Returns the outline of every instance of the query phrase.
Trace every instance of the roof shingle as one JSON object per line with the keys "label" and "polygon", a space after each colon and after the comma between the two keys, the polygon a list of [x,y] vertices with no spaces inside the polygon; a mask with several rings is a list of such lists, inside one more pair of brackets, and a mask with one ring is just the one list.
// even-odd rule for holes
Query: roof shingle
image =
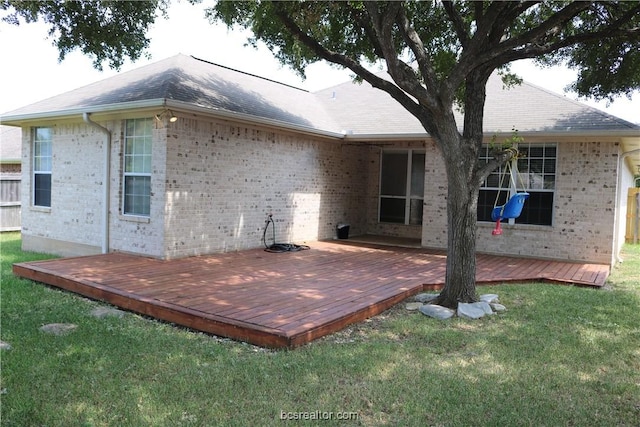
{"label": "roof shingle", "polygon": [[[385,92],[373,88],[367,83],[348,82],[313,93],[185,55],[176,56],[136,69],[36,103],[5,114],[1,121],[9,123],[12,117],[22,117],[52,115],[85,108],[91,113],[105,106],[121,105],[150,100],[170,100],[201,108],[242,114],[326,132],[368,135],[423,135],[425,131],[419,122]],[[484,129],[486,133],[507,132],[514,128],[521,132],[538,132],[559,133],[640,130],[638,126],[528,83],[505,89],[499,77],[495,74],[488,82]],[[457,111],[458,123],[462,123],[462,115]]]}

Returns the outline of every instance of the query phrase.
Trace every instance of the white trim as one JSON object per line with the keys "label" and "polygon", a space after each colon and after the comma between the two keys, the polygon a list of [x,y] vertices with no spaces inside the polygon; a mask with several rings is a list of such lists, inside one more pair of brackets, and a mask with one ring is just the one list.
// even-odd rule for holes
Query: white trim
{"label": "white trim", "polygon": [[161,108],[165,106],[167,100],[160,98],[147,100],[109,104],[94,106],[89,106],[77,107],[50,112],[29,113],[25,114],[11,115],[0,117],[0,124],[12,126],[23,126],[22,122],[65,118],[69,118],[73,119],[84,115],[88,110],[94,116],[106,113],[121,112],[129,110],[135,110],[147,108]]}
{"label": "white trim", "polygon": [[[132,135],[127,135],[128,123],[131,121],[152,121],[155,119],[144,117],[146,118],[129,119],[125,120],[124,124],[122,158],[123,160],[122,173],[122,190],[121,211],[123,216],[150,217],[151,213],[151,189],[149,195],[149,214],[133,213],[128,213],[125,209],[127,197],[126,187],[127,177],[142,177],[149,178],[149,186],[151,186],[152,174],[151,170],[153,170],[152,166],[153,140],[153,130],[150,135],[146,135],[142,138]],[[137,172],[127,171],[127,145],[129,137],[135,140],[145,139],[148,137],[151,141],[151,146],[150,151],[148,154],[150,158],[150,165],[149,163],[150,172]],[[135,157],[135,153],[130,154]]]}
{"label": "white trim", "polygon": [[[49,127],[35,127],[32,129],[31,142],[31,186],[30,190],[31,196],[31,206],[34,207],[51,209],[52,205],[52,201],[51,199],[53,187],[52,173],[53,167],[53,130]],[[36,175],[49,175],[50,179],[49,188],[50,193],[49,198],[49,205],[42,205],[36,204]],[[48,142],[51,153],[48,157],[49,159],[49,169],[47,170],[36,169],[36,144],[39,142]],[[51,137],[47,140],[37,140],[38,129],[48,129]],[[39,158],[44,157],[39,155]]]}
{"label": "white trim", "polygon": [[[68,118],[73,119],[90,110],[94,116],[119,112],[123,113],[134,110],[158,108],[167,108],[178,110],[187,113],[198,113],[250,123],[257,124],[319,136],[348,141],[386,141],[409,140],[427,140],[433,138],[427,133],[391,133],[385,134],[355,133],[351,130],[334,131],[296,124],[217,108],[196,105],[186,102],[162,98],[91,106],[75,107],[63,110],[0,116],[0,124],[12,126],[22,126],[24,122]],[[535,130],[518,132],[519,136],[526,138],[541,137],[640,137],[640,128],[627,128],[629,129],[589,130],[579,129],[575,130],[571,129],[560,131]],[[505,132],[484,130],[484,138],[511,136],[513,131]]]}

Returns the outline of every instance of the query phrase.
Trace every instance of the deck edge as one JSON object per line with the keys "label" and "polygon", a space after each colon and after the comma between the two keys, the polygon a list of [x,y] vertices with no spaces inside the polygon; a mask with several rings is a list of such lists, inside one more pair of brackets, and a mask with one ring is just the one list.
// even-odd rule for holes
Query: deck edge
{"label": "deck edge", "polygon": [[196,330],[220,336],[247,342],[256,345],[272,348],[283,348],[292,346],[289,338],[282,331],[263,326],[214,315],[135,294],[125,293],[111,287],[49,272],[45,269],[38,266],[26,265],[29,263],[18,263],[13,265],[13,273],[17,276],[45,284],[93,299],[111,304],[129,311],[173,323]]}

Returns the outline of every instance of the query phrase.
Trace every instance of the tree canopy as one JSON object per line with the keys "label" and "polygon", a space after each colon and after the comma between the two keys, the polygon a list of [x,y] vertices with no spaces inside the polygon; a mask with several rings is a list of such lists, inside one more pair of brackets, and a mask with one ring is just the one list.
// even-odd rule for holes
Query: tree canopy
{"label": "tree canopy", "polygon": [[150,42],[146,35],[150,25],[154,23],[158,13],[165,15],[169,0],[135,1],[72,1],[58,0],[36,1],[14,0],[1,0],[0,10],[5,11],[1,19],[8,23],[18,25],[42,20],[49,25],[49,34],[59,53],[59,60],[63,61],[67,54],[76,49],[93,59],[94,68],[102,69],[104,61],[112,68],[119,69],[127,58],[135,61],[143,55]]}
{"label": "tree canopy", "polygon": [[451,82],[461,81],[464,70],[480,66],[496,69],[516,60],[534,58],[542,65],[563,63],[580,72],[573,88],[579,95],[600,98],[630,93],[640,86],[640,50],[638,46],[640,18],[640,6],[637,1],[629,2],[446,2],[220,2],[208,10],[208,16],[212,21],[219,20],[230,26],[239,25],[254,32],[252,42],[263,41],[283,64],[289,65],[303,76],[305,67],[316,60],[323,59],[350,68],[360,77],[366,72],[357,66],[365,61],[400,59],[395,65],[410,64],[411,69],[418,69],[426,84],[446,77]]}

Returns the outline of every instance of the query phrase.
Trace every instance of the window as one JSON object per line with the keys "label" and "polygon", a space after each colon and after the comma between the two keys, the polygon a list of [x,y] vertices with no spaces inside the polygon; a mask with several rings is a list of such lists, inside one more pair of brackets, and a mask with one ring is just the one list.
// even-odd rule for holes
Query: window
{"label": "window", "polygon": [[151,162],[152,130],[153,124],[152,119],[135,119],[126,121],[123,178],[123,213],[127,215],[150,216],[151,180]]}
{"label": "window", "polygon": [[422,224],[424,190],[425,154],[411,150],[407,151],[383,151],[381,157],[381,166],[379,220],[383,222],[417,225]]}
{"label": "window", "polygon": [[52,173],[52,130],[49,128],[35,128],[34,132],[33,151],[33,205],[41,207],[51,207]]}
{"label": "window", "polygon": [[[556,174],[557,144],[548,144],[538,145],[520,143],[517,148],[523,155],[520,159],[512,161],[513,181],[510,176],[505,176],[506,172],[504,166],[494,171],[483,184],[480,190],[478,205],[478,221],[491,221],[491,212],[495,204],[503,205],[514,191],[527,191],[530,195],[524,205],[522,213],[514,222],[521,224],[552,225]],[[489,146],[485,146],[480,156],[481,161],[487,161],[491,158]],[[512,188],[515,181],[516,189]]]}

